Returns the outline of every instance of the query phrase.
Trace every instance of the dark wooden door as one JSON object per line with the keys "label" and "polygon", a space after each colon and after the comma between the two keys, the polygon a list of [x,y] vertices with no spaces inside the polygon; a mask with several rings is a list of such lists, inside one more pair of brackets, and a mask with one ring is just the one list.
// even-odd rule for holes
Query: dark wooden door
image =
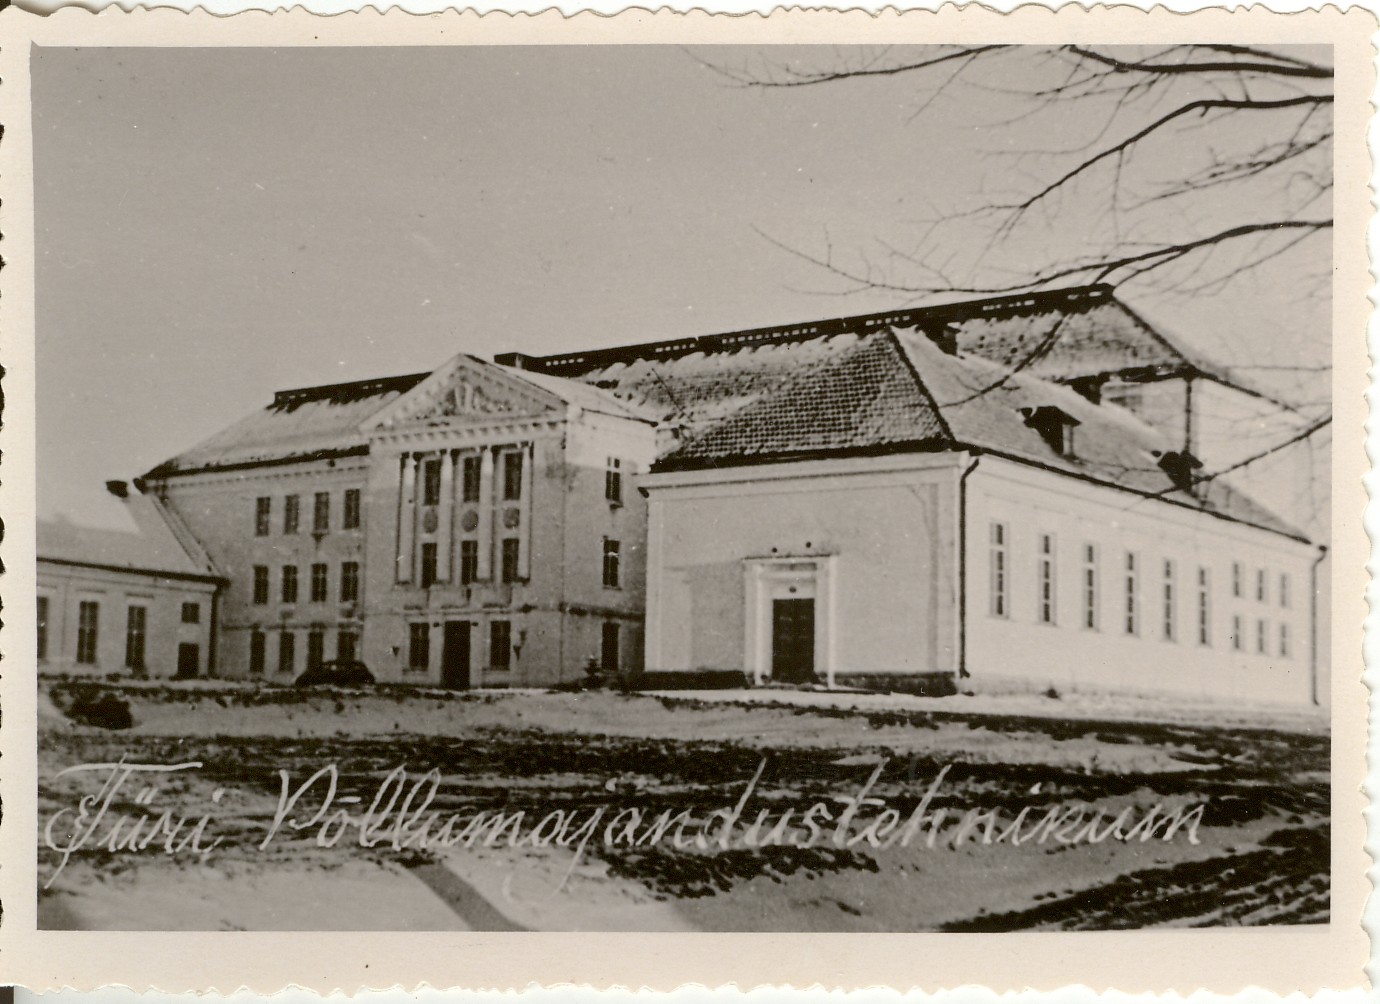
{"label": "dark wooden door", "polygon": [[467,621],[447,621],[444,626],[442,661],[442,686],[452,689],[470,689],[471,639],[471,623]]}
{"label": "dark wooden door", "polygon": [[199,645],[195,643],[180,643],[178,649],[177,669],[176,676],[180,678],[195,678],[199,672]]}
{"label": "dark wooden door", "polygon": [[773,601],[772,618],[772,679],[777,682],[793,683],[814,682],[814,638],[815,600],[811,599],[777,599]]}

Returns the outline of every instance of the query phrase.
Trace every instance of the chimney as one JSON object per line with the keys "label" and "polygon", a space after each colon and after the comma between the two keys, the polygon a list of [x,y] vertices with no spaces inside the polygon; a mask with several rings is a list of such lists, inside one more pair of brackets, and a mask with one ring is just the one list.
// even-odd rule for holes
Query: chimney
{"label": "chimney", "polygon": [[524,353],[512,351],[495,354],[493,361],[497,364],[521,370],[534,370],[538,368],[533,364],[537,358]]}
{"label": "chimney", "polygon": [[121,480],[108,480],[105,484],[107,490],[110,494],[119,499],[127,499],[129,495],[128,482]]}
{"label": "chimney", "polygon": [[949,321],[944,323],[922,328],[923,333],[944,353],[951,356],[957,354],[959,330],[957,324]]}

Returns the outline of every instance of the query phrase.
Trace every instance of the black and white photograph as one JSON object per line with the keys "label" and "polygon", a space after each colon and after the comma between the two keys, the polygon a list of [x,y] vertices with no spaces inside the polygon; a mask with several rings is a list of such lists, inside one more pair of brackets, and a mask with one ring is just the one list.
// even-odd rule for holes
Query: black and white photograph
{"label": "black and white photograph", "polygon": [[1353,698],[1361,663],[1333,665],[1333,565],[1365,558],[1333,546],[1334,46],[1213,42],[1181,43],[45,46],[30,49],[33,179],[36,476],[37,924],[40,931],[997,933],[1354,925],[1334,907],[1333,690]]}

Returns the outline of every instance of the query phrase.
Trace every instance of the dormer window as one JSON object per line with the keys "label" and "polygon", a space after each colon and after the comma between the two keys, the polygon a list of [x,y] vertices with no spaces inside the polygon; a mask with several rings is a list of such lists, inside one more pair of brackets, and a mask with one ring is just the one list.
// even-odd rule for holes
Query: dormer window
{"label": "dormer window", "polygon": [[1175,488],[1186,493],[1192,494],[1197,486],[1195,471],[1201,469],[1203,465],[1193,454],[1186,451],[1169,451],[1159,455],[1159,465],[1169,477]]}
{"label": "dormer window", "polygon": [[1074,430],[1081,422],[1057,406],[1041,406],[1020,409],[1027,425],[1039,433],[1051,450],[1063,457],[1074,457]]}

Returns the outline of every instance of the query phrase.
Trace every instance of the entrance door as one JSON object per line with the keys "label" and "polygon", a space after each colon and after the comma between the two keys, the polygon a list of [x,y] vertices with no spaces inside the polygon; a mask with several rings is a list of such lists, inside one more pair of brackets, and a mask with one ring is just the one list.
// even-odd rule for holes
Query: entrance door
{"label": "entrance door", "polygon": [[179,643],[178,650],[177,668],[176,677],[181,678],[195,678],[199,672],[199,645],[195,643]]}
{"label": "entrance door", "polygon": [[772,600],[772,636],[771,677],[774,682],[795,683],[814,682],[815,599],[792,598]]}
{"label": "entrance door", "polygon": [[470,685],[471,641],[471,623],[467,621],[447,621],[444,626],[442,662],[442,686],[451,689],[468,689]]}

